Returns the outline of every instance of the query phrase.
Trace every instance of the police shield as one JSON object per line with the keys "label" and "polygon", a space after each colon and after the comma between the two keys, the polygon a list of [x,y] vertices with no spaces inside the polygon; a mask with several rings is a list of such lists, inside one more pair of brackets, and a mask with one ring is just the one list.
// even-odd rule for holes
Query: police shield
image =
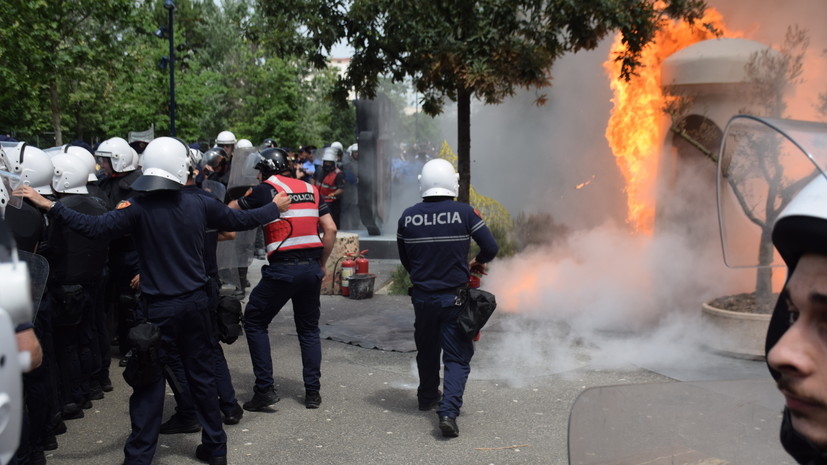
{"label": "police shield", "polygon": [[794,463],[784,450],[778,438],[784,401],[771,378],[728,381],[680,382],[588,388],[579,395],[570,411],[568,430],[569,465],[658,465],[685,464],[772,465]]}
{"label": "police shield", "polygon": [[[239,275],[238,269],[248,267],[252,262],[254,256],[256,235],[259,228],[248,231],[238,231],[234,240],[218,242],[217,259],[221,282],[239,288],[243,287]],[[235,151],[231,164],[231,169],[227,189],[227,197],[234,200],[244,195],[247,190],[259,183],[257,176],[258,172],[252,162],[258,158],[258,151],[254,148],[242,148]]]}
{"label": "police shield", "polygon": [[219,182],[218,181],[208,180],[205,179],[202,183],[201,187],[203,190],[212,194],[220,201],[223,202],[225,198],[226,194],[226,186]]}
{"label": "police shield", "polygon": [[259,182],[257,178],[258,172],[255,167],[258,159],[258,151],[254,148],[241,148],[236,150],[232,158],[229,178],[227,186],[227,191],[230,199],[236,199],[242,196],[249,188],[258,184]]}
{"label": "police shield", "polygon": [[717,196],[720,233],[725,264],[730,267],[765,267],[782,266],[783,262],[771,244],[771,231],[777,217],[800,190],[817,176],[825,176],[827,172],[827,124],[823,123],[755,117],[746,115],[739,115],[732,118],[726,126],[718,157],[717,174]]}
{"label": "police shield", "polygon": [[49,273],[49,264],[45,257],[28,252],[18,250],[19,259],[27,264],[28,272],[30,280],[31,297],[33,313],[32,318],[34,322],[44,293]]}

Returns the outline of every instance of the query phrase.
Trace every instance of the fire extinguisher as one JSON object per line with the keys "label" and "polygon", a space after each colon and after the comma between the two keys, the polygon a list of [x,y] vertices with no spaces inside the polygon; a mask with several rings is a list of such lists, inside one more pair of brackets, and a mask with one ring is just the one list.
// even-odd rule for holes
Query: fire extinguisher
{"label": "fire extinguisher", "polygon": [[349,296],[349,278],[354,274],[356,267],[356,263],[351,257],[352,254],[347,254],[346,258],[342,261],[341,266],[341,294],[344,296]]}
{"label": "fire extinguisher", "polygon": [[357,274],[369,274],[369,264],[368,259],[364,256],[369,250],[362,250],[358,255],[355,261],[356,271]]}

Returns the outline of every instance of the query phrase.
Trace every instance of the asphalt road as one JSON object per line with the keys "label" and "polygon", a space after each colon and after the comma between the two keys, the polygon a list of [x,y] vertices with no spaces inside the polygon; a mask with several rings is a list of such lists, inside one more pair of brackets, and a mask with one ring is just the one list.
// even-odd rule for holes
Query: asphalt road
{"label": "asphalt road", "polygon": [[[567,432],[569,413],[577,397],[588,387],[645,383],[673,383],[678,377],[635,366],[607,370],[591,366],[588,343],[566,349],[575,356],[565,363],[551,359],[546,362],[505,360],[495,344],[499,325],[493,324],[478,344],[459,422],[460,436],[454,439],[441,438],[435,413],[417,410],[415,356],[412,347],[412,310],[406,297],[381,295],[379,289],[395,263],[377,263],[377,295],[368,300],[353,300],[337,296],[322,296],[323,349],[321,409],[304,409],[300,356],[289,306],[276,317],[270,331],[278,391],[282,399],[272,412],[246,412],[240,424],[227,427],[229,464],[245,464],[563,464],[567,463]],[[123,444],[129,432],[128,397],[130,390],[120,375],[122,370],[113,362],[112,380],[116,389],[88,410],[85,418],[67,422],[69,432],[58,437],[59,449],[47,453],[48,463],[71,465],[121,464]],[[163,435],[153,464],[164,465],[199,463],[193,456],[201,434]],[[246,342],[243,337],[232,345],[224,347],[240,403],[251,398],[253,378]],[[173,399],[168,391],[164,420],[172,413]],[[250,280],[256,283],[259,271],[256,266],[250,267]],[[773,424],[766,430],[777,438]]]}

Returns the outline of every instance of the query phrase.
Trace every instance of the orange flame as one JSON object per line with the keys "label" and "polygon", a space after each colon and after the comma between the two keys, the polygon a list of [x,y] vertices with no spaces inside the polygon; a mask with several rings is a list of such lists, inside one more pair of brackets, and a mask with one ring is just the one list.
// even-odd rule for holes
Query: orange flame
{"label": "orange flame", "polygon": [[[619,77],[621,63],[613,59],[623,48],[620,34],[616,36],[609,59],[604,65],[610,79],[610,85],[614,93],[614,106],[606,132],[607,139],[626,182],[625,191],[627,195],[627,222],[638,232],[651,234],[654,227],[655,205],[655,186],[660,148],[664,139],[663,131],[668,116],[662,111],[667,101],[662,91],[660,80],[660,66],[664,59],[678,50],[700,41],[715,37],[712,33],[698,25],[691,27],[688,23],[669,21],[657,34],[654,42],[645,48],[641,57],[641,65],[637,70],[638,75],[627,82]],[[716,9],[709,8],[701,22],[710,24],[720,31],[725,32],[722,16]]]}
{"label": "orange flame", "polygon": [[575,186],[575,189],[581,189],[586,186],[590,184],[596,177],[596,175],[591,175],[593,176],[589,179]]}

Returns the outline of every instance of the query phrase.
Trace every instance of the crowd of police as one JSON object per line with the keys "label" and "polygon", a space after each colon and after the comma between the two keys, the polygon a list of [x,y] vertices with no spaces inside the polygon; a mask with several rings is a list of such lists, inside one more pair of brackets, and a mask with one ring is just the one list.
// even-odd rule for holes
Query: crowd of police
{"label": "crowd of police", "polygon": [[[133,390],[129,403],[131,432],[124,446],[125,465],[150,464],[161,434],[201,432],[202,440],[194,455],[209,464],[227,464],[224,426],[239,423],[245,411],[264,411],[277,401],[267,327],[285,303],[291,299],[302,358],[306,408],[321,406],[320,287],[340,222],[341,201],[359,157],[356,144],[345,150],[338,141],[325,148],[316,161],[316,147],[280,148],[273,138],[245,153],[244,163],[233,163],[234,151],[253,145],[223,130],[210,150],[169,137],[130,142],[115,136],[92,148],[80,142],[44,150],[21,141],[0,141],[0,214],[13,233],[20,253],[45,257],[49,266],[43,295],[32,323],[19,326],[18,332],[34,332],[44,353],[42,364],[24,376],[25,427],[13,464],[45,464],[45,452],[58,447],[57,436],[67,431],[67,421],[83,418],[85,411],[112,389],[111,348],[116,347],[122,357],[123,376]],[[413,276],[417,347],[431,346],[421,364],[420,406],[424,411],[440,403],[440,426],[447,437],[457,435],[456,422],[473,349],[472,342],[445,336],[456,332],[455,322],[445,322],[440,308],[458,305],[453,299],[468,279],[467,255],[470,237],[481,243],[481,253],[470,265],[478,268],[496,255],[496,242],[475,211],[455,202],[457,174],[445,160],[433,160],[445,163],[423,168],[422,209],[432,214],[444,210],[452,220],[418,232],[415,223],[400,229],[400,255]],[[241,317],[241,302],[222,296],[216,252],[220,241],[235,239],[235,231],[261,229],[261,253],[268,261]],[[220,343],[237,339],[243,324],[255,378],[253,397],[242,405],[238,402]],[[227,190],[233,169],[252,169],[258,184]],[[168,383],[174,394],[176,405],[174,416],[162,423],[164,393]],[[440,351],[446,356],[445,397],[438,393]],[[432,259],[451,248],[450,264]],[[242,294],[246,292],[246,269],[239,270]],[[345,153],[351,170],[343,169]],[[446,279],[444,269],[453,270]]]}

